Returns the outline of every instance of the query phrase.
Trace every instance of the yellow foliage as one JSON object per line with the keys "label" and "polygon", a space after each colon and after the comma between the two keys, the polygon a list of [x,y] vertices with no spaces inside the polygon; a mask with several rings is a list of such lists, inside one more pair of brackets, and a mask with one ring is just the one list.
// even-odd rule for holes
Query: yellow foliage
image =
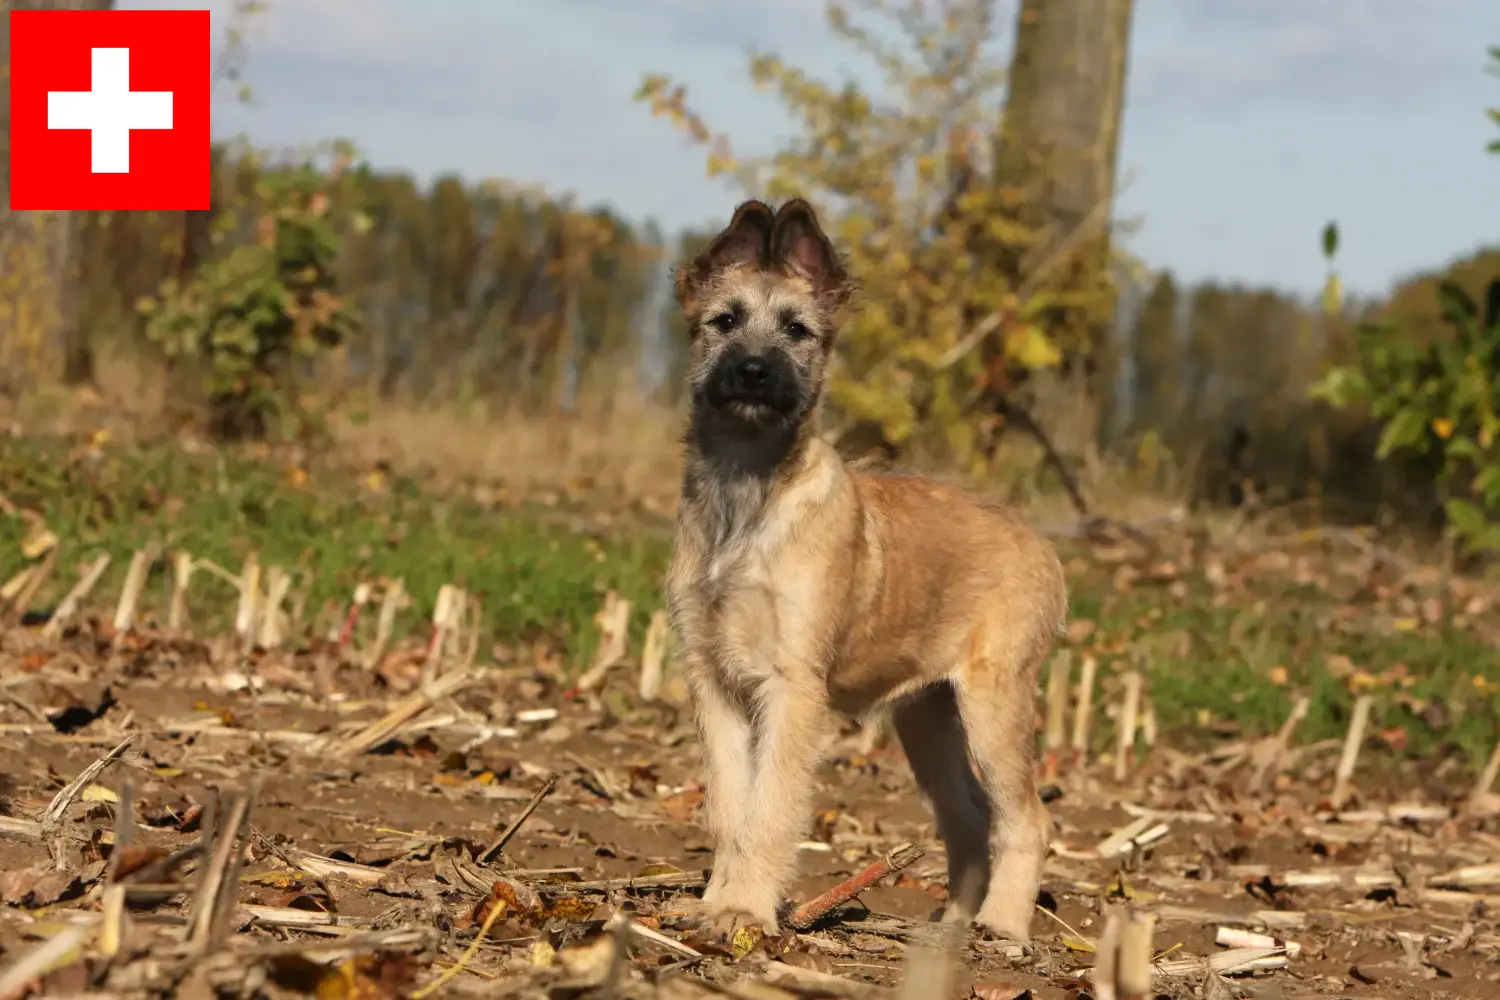
{"label": "yellow foliage", "polygon": [[1028,323],[1016,329],[1006,340],[1006,354],[1024,367],[1034,370],[1056,366],[1061,360],[1061,353],[1056,345],[1037,325]]}
{"label": "yellow foliage", "polygon": [[[827,400],[841,422],[874,421],[891,443],[902,444],[921,432],[924,443],[967,465],[985,442],[980,430],[993,422],[980,402],[1009,364],[1033,370],[1057,364],[1063,352],[1035,317],[1058,299],[1016,288],[1002,261],[1019,259],[1038,237],[1015,220],[1014,194],[1004,194],[992,180],[992,137],[999,133],[1004,69],[986,49],[989,5],[977,0],[946,5],[937,15],[907,7],[897,16],[878,0],[858,0],[828,6],[828,24],[837,37],[883,68],[888,90],[877,97],[852,84],[826,84],[769,53],[752,53],[749,72],[756,85],[774,93],[800,127],[797,139],[768,157],[736,164],[727,137],[715,137],[687,106],[685,88],[664,75],[647,76],[636,97],[709,148],[708,174],[735,171],[750,194],[773,202],[799,195],[816,203],[830,236],[844,252],[861,292],[843,333]],[[852,6],[885,22],[867,27],[854,16]]]}

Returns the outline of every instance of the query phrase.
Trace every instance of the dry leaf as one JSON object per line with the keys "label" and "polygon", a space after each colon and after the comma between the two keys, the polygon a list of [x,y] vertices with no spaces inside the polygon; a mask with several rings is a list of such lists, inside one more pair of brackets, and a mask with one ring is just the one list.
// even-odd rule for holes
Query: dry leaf
{"label": "dry leaf", "polygon": [[1017,978],[1002,974],[989,976],[983,980],[975,983],[973,987],[973,1000],[1030,1000],[1033,994],[1029,985]]}
{"label": "dry leaf", "polygon": [[11,905],[37,907],[50,905],[82,889],[79,879],[74,874],[54,870],[46,866],[37,866],[29,868],[14,870],[0,874],[0,898]]}

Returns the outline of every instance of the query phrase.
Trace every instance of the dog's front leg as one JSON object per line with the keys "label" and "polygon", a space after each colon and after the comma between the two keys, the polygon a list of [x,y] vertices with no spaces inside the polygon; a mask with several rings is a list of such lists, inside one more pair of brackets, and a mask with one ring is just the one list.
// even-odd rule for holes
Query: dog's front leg
{"label": "dog's front leg", "polygon": [[716,847],[711,897],[704,895],[712,910],[722,914],[745,913],[773,933],[777,928],[777,910],[795,874],[797,846],[809,821],[815,775],[822,754],[828,713],[820,688],[798,683],[778,673],[760,683],[755,694],[753,790],[739,816],[739,823]]}
{"label": "dog's front leg", "polygon": [[707,670],[695,670],[690,673],[690,684],[700,742],[704,749],[705,785],[704,819],[714,850],[713,871],[702,898],[712,911],[726,884],[734,884],[740,863],[740,853],[736,849],[736,841],[744,829],[753,790],[753,754],[752,729],[747,707],[724,690],[720,681]]}

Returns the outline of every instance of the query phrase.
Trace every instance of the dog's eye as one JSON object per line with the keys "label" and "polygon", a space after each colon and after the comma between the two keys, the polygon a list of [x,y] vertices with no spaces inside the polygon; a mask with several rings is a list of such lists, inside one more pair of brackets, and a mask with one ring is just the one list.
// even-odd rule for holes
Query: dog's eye
{"label": "dog's eye", "polygon": [[805,325],[799,322],[790,322],[786,327],[786,333],[793,341],[802,341],[810,338],[812,334],[809,328]]}
{"label": "dog's eye", "polygon": [[709,325],[722,333],[728,333],[736,326],[736,317],[731,313],[725,312],[714,317],[709,321]]}

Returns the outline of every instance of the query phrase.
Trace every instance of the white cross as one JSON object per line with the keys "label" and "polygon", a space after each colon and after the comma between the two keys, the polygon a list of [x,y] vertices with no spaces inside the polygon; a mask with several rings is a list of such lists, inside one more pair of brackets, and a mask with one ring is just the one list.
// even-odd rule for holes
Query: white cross
{"label": "white cross", "polygon": [[129,173],[130,133],[133,129],[171,129],[173,125],[173,95],[171,91],[131,92],[129,85],[129,48],[92,48],[92,79],[90,92],[48,92],[48,128],[54,130],[87,130],[91,132],[91,169],[93,173]]}

